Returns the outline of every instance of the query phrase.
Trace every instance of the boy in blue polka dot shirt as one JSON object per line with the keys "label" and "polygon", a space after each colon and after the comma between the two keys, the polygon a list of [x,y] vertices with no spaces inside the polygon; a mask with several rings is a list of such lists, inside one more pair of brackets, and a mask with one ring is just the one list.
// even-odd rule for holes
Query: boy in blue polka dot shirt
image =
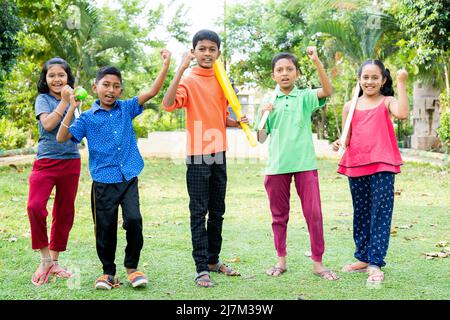
{"label": "boy in blue polka dot shirt", "polygon": [[103,67],[98,71],[95,83],[92,88],[99,98],[90,109],[84,112],[68,127],[74,111],[80,102],[75,100],[75,96],[71,96],[70,106],[57,134],[57,142],[63,142],[71,139],[79,144],[85,136],[88,144],[90,173],[93,180],[91,192],[91,205],[95,228],[97,254],[103,266],[103,275],[96,280],[94,285],[95,289],[104,289],[108,290],[118,287],[120,283],[116,275],[115,255],[117,240],[118,206],[122,206],[123,222],[123,227],[126,231],[125,266],[128,278],[133,287],[144,287],[148,282],[146,275],[137,270],[141,250],[143,245],[142,226],[142,219],[139,206],[138,177],[144,166],[143,160],[139,152],[135,135],[131,121],[143,111],[143,104],[152,98],[158,93],[164,82],[170,62],[171,53],[164,49],[161,53],[163,68],[149,91],[128,100],[118,100],[123,92],[121,72],[116,67]]}

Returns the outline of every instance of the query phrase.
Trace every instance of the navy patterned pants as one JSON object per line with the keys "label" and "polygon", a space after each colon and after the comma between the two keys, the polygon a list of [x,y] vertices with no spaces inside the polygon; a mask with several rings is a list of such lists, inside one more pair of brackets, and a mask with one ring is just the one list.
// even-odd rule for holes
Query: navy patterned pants
{"label": "navy patterned pants", "polygon": [[395,174],[390,172],[381,172],[370,175],[354,178],[349,177],[349,181],[352,197],[354,211],[353,228],[353,235],[356,248],[354,257],[360,261],[365,262],[380,267],[385,265],[384,259],[387,253],[390,235],[390,230],[394,201],[394,186]]}

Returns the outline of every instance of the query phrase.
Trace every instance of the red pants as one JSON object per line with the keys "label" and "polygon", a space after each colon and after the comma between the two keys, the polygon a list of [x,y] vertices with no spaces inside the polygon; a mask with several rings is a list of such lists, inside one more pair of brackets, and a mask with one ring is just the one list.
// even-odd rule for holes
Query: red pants
{"label": "red pants", "polygon": [[296,189],[301,201],[302,209],[308,228],[311,244],[312,260],[321,263],[324,250],[323,226],[318,175],[317,170],[310,171],[273,175],[267,175],[264,183],[269,199],[272,216],[272,228],[274,235],[274,240],[275,248],[279,257],[283,257],[287,255],[286,248],[286,242],[287,226],[289,218],[290,206],[290,187],[292,176],[294,176]]}
{"label": "red pants", "polygon": [[[69,234],[73,224],[75,210],[74,206],[78,185],[80,173],[81,163],[80,159],[41,159],[34,162],[32,171],[29,181],[30,187],[27,208],[31,229],[32,249],[36,250],[44,248],[48,246],[50,250],[61,252],[66,250]],[[47,229],[47,222],[46,220],[48,213],[46,206],[54,186],[56,186],[56,193],[53,206],[52,215],[52,221],[50,243],[48,242]]]}

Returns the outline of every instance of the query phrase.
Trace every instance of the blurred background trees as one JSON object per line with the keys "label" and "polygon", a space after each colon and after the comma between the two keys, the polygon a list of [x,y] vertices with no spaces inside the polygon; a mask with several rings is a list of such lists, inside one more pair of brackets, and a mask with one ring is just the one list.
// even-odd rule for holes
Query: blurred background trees
{"label": "blurred background trees", "polygon": [[[449,86],[450,0],[349,0],[345,1],[327,0],[248,0],[225,4],[224,17],[216,22],[224,43],[222,50],[230,74],[236,85],[246,85],[268,90],[276,86],[271,79],[271,59],[277,53],[284,51],[295,53],[299,59],[301,76],[298,82],[299,87],[318,87],[320,83],[313,66],[305,54],[307,45],[315,45],[334,87],[334,93],[328,102],[327,107],[314,115],[313,126],[319,137],[333,141],[340,136],[342,106],[351,96],[359,66],[367,59],[381,59],[390,70],[395,82],[395,72],[404,67],[409,73],[409,84],[415,83],[432,92],[439,92],[441,123],[438,131],[444,150],[449,142]],[[0,0],[2,6],[0,46],[0,149],[18,148],[35,143],[38,128],[34,116],[34,102],[37,94],[36,83],[43,64],[50,57],[59,56],[69,61],[78,84],[84,86],[91,94],[83,107],[87,109],[93,101],[91,83],[99,67],[110,64],[120,67],[124,78],[124,97],[130,97],[146,86],[150,86],[160,69],[159,50],[167,45],[167,36],[189,46],[192,36],[186,16],[190,3],[178,5],[173,1],[163,2],[153,9],[146,9],[146,0],[115,0],[116,5],[100,6],[95,2],[84,0]],[[161,112],[159,105],[169,80],[165,85],[158,96],[149,103],[144,114],[135,120],[135,128],[138,136],[146,136],[149,130],[174,130],[184,127],[183,110],[171,114]],[[412,119],[396,123],[399,142],[413,133]],[[414,86],[408,85],[411,108]],[[173,75],[173,65],[167,79]]]}

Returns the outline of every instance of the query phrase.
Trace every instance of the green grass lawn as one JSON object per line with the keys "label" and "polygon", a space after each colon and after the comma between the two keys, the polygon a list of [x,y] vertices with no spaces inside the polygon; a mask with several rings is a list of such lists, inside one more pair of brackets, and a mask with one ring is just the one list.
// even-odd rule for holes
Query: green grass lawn
{"label": "green grass lawn", "polygon": [[[228,186],[223,234],[222,259],[236,261],[229,263],[242,273],[242,277],[229,277],[213,274],[214,289],[197,288],[193,281],[195,270],[191,252],[188,199],[185,182],[185,165],[168,160],[148,159],[140,178],[140,196],[144,227],[144,246],[141,256],[140,268],[149,276],[150,282],[146,289],[136,291],[127,283],[123,264],[125,241],[125,232],[120,226],[118,235],[119,241],[116,256],[119,277],[124,283],[123,287],[107,292],[93,290],[93,283],[102,271],[96,252],[90,206],[90,180],[87,163],[83,162],[82,176],[76,203],[76,215],[67,251],[61,254],[60,262],[77,273],[70,280],[54,279],[42,287],[33,286],[29,280],[39,262],[39,253],[32,251],[26,205],[31,165],[0,168],[0,299],[226,299],[366,299],[450,299],[450,258],[426,259],[423,253],[442,251],[435,245],[441,241],[450,242],[450,228],[448,171],[434,167],[407,163],[397,177],[396,186],[397,192],[392,227],[394,231],[386,260],[386,279],[381,289],[367,289],[365,274],[340,274],[341,279],[335,282],[322,280],[312,274],[310,260],[304,253],[310,250],[309,239],[300,204],[292,185],[291,214],[288,232],[288,272],[278,278],[266,277],[265,270],[276,262],[267,197],[263,185],[264,163],[234,162],[229,158],[228,171]],[[351,200],[347,179],[335,173],[337,165],[336,160],[319,160],[325,240],[326,244],[324,262],[332,270],[339,271],[343,265],[353,261],[352,216]],[[47,207],[51,213],[52,200]]]}

